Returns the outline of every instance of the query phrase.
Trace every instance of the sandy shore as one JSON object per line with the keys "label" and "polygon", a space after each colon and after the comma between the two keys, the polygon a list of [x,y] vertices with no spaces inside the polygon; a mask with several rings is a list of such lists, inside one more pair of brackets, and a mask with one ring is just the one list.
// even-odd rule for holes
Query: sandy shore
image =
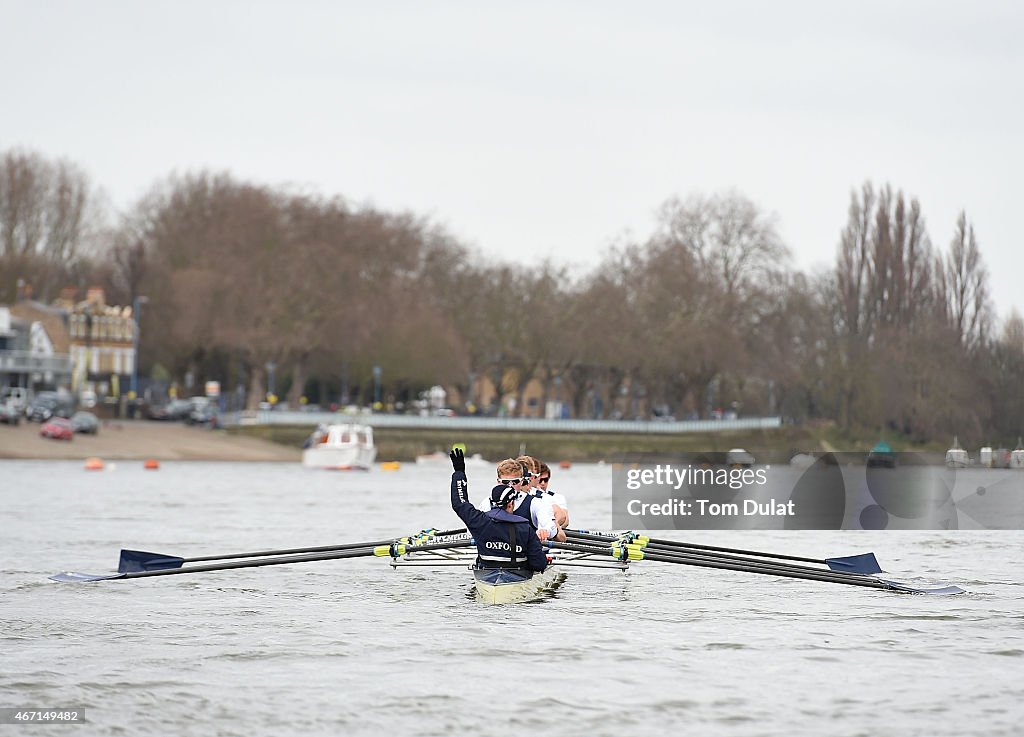
{"label": "sandy shore", "polygon": [[40,437],[40,423],[22,422],[18,427],[0,425],[0,459],[62,459],[83,460],[90,457],[98,457],[105,460],[142,460],[146,459],[169,460],[244,461],[301,461],[301,449],[259,439],[229,434],[225,431],[191,427],[178,423],[167,423],[143,420],[131,421],[104,421],[97,435],[76,435],[72,441],[61,441]]}

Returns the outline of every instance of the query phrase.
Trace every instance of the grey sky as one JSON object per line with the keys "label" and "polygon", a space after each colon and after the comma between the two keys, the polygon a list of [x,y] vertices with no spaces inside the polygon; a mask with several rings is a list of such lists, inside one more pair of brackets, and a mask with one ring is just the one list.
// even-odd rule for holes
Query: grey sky
{"label": "grey sky", "polygon": [[1013,267],[1020,246],[1013,205],[1024,201],[1020,131],[1024,129],[1023,5],[1011,2],[605,2],[521,3],[23,2],[1,0],[0,148],[23,146],[79,162],[122,209],[170,172],[208,167],[269,184],[285,184],[390,209],[407,208],[429,216],[484,253],[507,259],[593,263],[617,237],[645,238],[652,230],[654,210],[669,196],[734,188],[776,216],[800,269],[832,264],[852,189],[868,178],[918,197],[934,244],[946,247],[961,207],[975,225],[1000,313],[1024,306]]}

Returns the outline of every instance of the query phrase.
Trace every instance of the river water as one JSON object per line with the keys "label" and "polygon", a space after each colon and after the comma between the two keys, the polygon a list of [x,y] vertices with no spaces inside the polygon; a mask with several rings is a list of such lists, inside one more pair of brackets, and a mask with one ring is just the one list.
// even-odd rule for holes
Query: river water
{"label": "river water", "polygon": [[[110,572],[122,546],[184,556],[365,541],[460,524],[448,506],[448,469],[441,465],[357,474],[308,471],[295,464],[164,463],[157,472],[131,461],[90,473],[78,462],[2,461],[0,465],[0,639],[0,707],[84,708],[88,725],[66,731],[94,735],[158,734],[264,736],[411,733],[422,735],[502,735],[514,731],[598,735],[685,728],[699,735],[1020,735],[1024,721],[1024,594],[1019,565],[1024,533],[1017,531],[701,531],[664,534],[697,542],[821,557],[874,551],[885,569],[906,579],[957,584],[970,593],[950,597],[903,595],[871,589],[639,561],[627,573],[571,571],[557,593],[537,603],[492,608],[475,602],[467,573],[460,569],[394,571],[381,559],[353,559],[134,580],[61,585],[46,578],[57,571]],[[582,465],[555,471],[552,487],[568,494],[575,526],[599,529],[611,527],[611,470],[607,467]],[[470,471],[474,498],[490,486],[490,474]],[[53,733],[53,726],[0,726],[11,734]]]}

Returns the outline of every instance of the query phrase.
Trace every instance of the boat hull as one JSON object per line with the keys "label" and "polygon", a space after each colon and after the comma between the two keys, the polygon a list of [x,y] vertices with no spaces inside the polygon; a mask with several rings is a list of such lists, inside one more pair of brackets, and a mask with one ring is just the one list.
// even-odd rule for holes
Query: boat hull
{"label": "boat hull", "polygon": [[315,468],[335,470],[367,470],[371,468],[376,456],[376,449],[372,447],[357,447],[337,448],[319,447],[306,449],[303,453],[303,465],[308,468]]}
{"label": "boat hull", "polygon": [[343,470],[355,469],[360,470],[369,470],[376,458],[377,452],[373,439],[372,427],[358,424],[334,424],[332,425],[321,425],[307,441],[302,460],[304,466],[308,468]]}
{"label": "boat hull", "polygon": [[535,599],[555,584],[558,576],[554,569],[550,567],[541,574],[519,569],[473,569],[477,598],[485,603],[492,604],[503,604],[523,602]]}

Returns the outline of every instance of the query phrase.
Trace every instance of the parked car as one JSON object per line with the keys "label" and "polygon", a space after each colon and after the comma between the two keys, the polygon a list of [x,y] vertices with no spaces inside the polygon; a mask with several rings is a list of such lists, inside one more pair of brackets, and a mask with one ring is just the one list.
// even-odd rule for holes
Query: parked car
{"label": "parked car", "polygon": [[215,417],[219,414],[219,409],[217,405],[211,398],[203,396],[194,396],[189,400],[193,406],[185,418],[186,424],[205,424],[213,422],[216,425]]}
{"label": "parked car", "polygon": [[6,404],[11,406],[23,414],[29,403],[29,397],[27,389],[20,387],[5,387],[0,393],[0,404]]}
{"label": "parked car", "polygon": [[70,420],[60,417],[53,417],[45,422],[41,425],[40,435],[47,438],[66,440],[72,440],[74,433]]}
{"label": "parked car", "polygon": [[98,419],[93,413],[82,411],[78,411],[70,419],[74,433],[97,435],[100,423]]}
{"label": "parked car", "polygon": [[69,418],[73,411],[73,403],[70,397],[55,392],[48,391],[37,394],[31,401],[26,409],[26,416],[30,421],[43,422],[53,417]]}
{"label": "parked car", "polygon": [[2,423],[17,426],[21,420],[22,414],[18,407],[13,404],[3,403],[0,406],[0,423]]}
{"label": "parked car", "polygon": [[185,399],[175,399],[164,405],[150,407],[148,413],[150,419],[166,421],[180,421],[186,418],[193,408],[192,401]]}
{"label": "parked car", "polygon": [[186,423],[192,425],[209,425],[213,427],[217,427],[219,423],[219,410],[217,405],[210,403],[194,408],[185,419]]}

